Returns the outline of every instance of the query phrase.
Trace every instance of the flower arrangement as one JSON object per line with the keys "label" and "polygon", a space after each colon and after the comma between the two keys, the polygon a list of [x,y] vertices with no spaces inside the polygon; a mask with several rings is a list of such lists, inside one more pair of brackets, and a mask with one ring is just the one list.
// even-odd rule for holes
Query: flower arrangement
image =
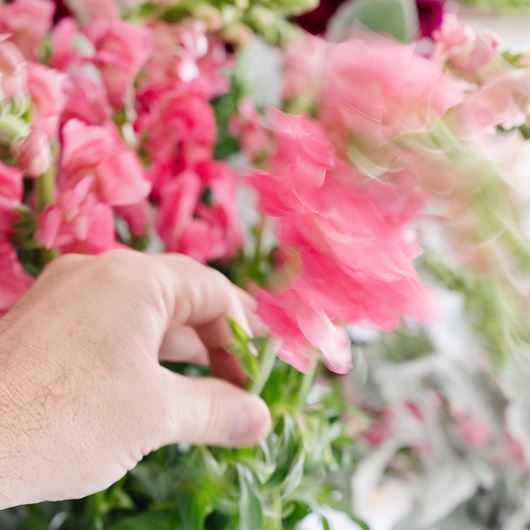
{"label": "flower arrangement", "polygon": [[[256,297],[259,317],[268,330],[267,336],[252,338],[233,321],[234,351],[251,387],[271,406],[275,431],[257,448],[234,450],[173,446],[153,454],[111,489],[79,501],[23,507],[4,513],[7,528],[213,530],[294,528],[311,513],[329,528],[326,509],[333,507],[347,513],[353,527],[366,529],[370,494],[396,477],[417,479],[410,500],[421,494],[421,480],[445,464],[454,439],[483,466],[445,505],[432,510],[425,495],[423,521],[435,522],[480,490],[491,492],[500,479],[499,465],[510,462],[504,478],[513,485],[520,478],[515,469],[530,458],[519,391],[514,390],[513,364],[529,349],[525,299],[530,252],[525,229],[527,198],[521,180],[527,147],[530,84],[528,55],[501,53],[495,36],[463,27],[454,14],[437,11],[436,24],[408,16],[416,10],[415,2],[393,2],[404,16],[382,36],[378,6],[341,10],[329,24],[330,40],[300,32],[290,19],[315,6],[305,0],[192,2],[71,0],[54,19],[54,4],[47,0],[17,0],[0,8],[0,315],[7,312],[45,266],[59,255],[72,252],[94,254],[125,246],[141,251],[180,252],[217,268]],[[446,292],[458,298],[465,323],[462,341],[472,335],[474,352],[465,374],[458,376],[457,359],[436,330],[455,307],[442,304]],[[271,65],[264,96],[249,61]],[[457,388],[469,386],[480,412],[460,404]],[[516,519],[503,519],[499,524],[529,523],[522,501]],[[174,364],[170,368],[194,375],[204,368]],[[358,381],[365,354],[370,383]],[[413,431],[403,433],[397,425],[405,418]],[[494,396],[495,407],[483,402],[481,395]]]}

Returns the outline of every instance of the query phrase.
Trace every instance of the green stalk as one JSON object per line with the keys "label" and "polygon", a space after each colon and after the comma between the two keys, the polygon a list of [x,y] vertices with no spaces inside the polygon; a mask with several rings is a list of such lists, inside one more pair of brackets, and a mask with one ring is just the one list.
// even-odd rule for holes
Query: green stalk
{"label": "green stalk", "polygon": [[276,358],[276,354],[271,346],[267,344],[261,360],[258,378],[254,382],[251,388],[251,392],[260,395],[268,380],[274,366]]}
{"label": "green stalk", "polygon": [[[48,204],[52,203],[55,197],[55,167],[51,163],[49,169],[37,178],[35,188],[37,212],[40,213],[45,209]],[[55,249],[42,248],[39,252],[39,260],[41,265],[44,266],[57,257],[60,253]]]}

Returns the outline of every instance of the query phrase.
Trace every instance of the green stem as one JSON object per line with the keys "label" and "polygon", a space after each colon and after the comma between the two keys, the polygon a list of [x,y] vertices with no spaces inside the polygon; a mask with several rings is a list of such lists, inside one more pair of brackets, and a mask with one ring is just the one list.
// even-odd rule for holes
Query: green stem
{"label": "green stem", "polygon": [[[48,170],[37,179],[35,188],[37,212],[39,213],[43,211],[48,204],[52,203],[55,197],[55,169],[53,163]],[[55,249],[42,248],[39,252],[39,260],[41,265],[44,266],[57,257],[60,253]]]}
{"label": "green stem", "polygon": [[37,179],[36,184],[36,190],[37,210],[39,213],[43,211],[47,205],[53,201],[55,196],[55,171],[53,165],[50,165],[50,168]]}
{"label": "green stem", "polygon": [[254,382],[251,388],[251,392],[260,395],[268,380],[274,366],[276,358],[276,354],[271,346],[267,344],[261,360],[258,378]]}
{"label": "green stem", "polygon": [[253,279],[259,279],[260,268],[262,247],[263,247],[263,237],[266,219],[265,216],[261,215],[259,220],[254,229],[255,233],[255,248],[253,257],[249,267],[249,277]]}
{"label": "green stem", "polygon": [[314,380],[318,364],[317,362],[313,362],[313,365],[309,369],[304,375],[301,387],[300,388],[298,396],[298,403],[302,404],[313,385]]}

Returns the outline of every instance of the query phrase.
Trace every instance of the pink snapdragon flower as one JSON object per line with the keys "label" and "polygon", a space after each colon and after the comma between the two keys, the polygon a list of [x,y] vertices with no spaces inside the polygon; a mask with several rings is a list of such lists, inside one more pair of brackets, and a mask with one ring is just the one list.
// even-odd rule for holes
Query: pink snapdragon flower
{"label": "pink snapdragon flower", "polygon": [[265,322],[278,342],[276,347],[277,355],[285,362],[290,364],[300,371],[305,372],[313,365],[317,351],[321,352],[329,369],[338,373],[347,373],[351,367],[351,360],[350,341],[345,329],[335,326],[323,310],[317,309],[300,296],[296,290],[290,290],[274,295],[260,289],[256,295],[258,303],[257,315]]}
{"label": "pink snapdragon flower", "polygon": [[283,95],[284,99],[289,100],[302,97],[309,101],[314,100],[320,92],[322,85],[322,73],[326,59],[326,54],[330,44],[323,39],[309,35],[304,35],[300,39],[293,42],[288,45],[282,55],[283,65]]}
{"label": "pink snapdragon flower", "polygon": [[478,32],[469,26],[464,26],[455,14],[447,14],[440,30],[434,33],[435,44],[432,58],[434,62],[447,63],[452,67],[463,72],[475,72],[490,63],[498,53],[499,41],[495,34],[486,30]]}
{"label": "pink snapdragon flower", "polygon": [[92,60],[101,73],[108,95],[110,103],[116,108],[120,108],[127,97],[131,95],[133,81],[146,61],[151,51],[152,35],[148,28],[137,26],[118,20],[96,19],[84,28],[84,32],[94,46],[95,54]]}
{"label": "pink snapdragon flower", "polygon": [[69,67],[79,59],[79,54],[76,48],[76,41],[79,36],[79,29],[75,20],[70,17],[62,19],[54,28],[51,37],[51,44],[50,65],[55,69],[62,71],[67,71]]}
{"label": "pink snapdragon flower", "polygon": [[15,154],[17,167],[27,175],[36,178],[45,173],[50,167],[53,162],[53,158],[49,139],[45,133],[37,129],[30,132],[25,138],[18,141],[12,146],[12,150]]}
{"label": "pink snapdragon flower", "polygon": [[[354,168],[340,159],[319,125],[305,116],[288,115],[277,112],[272,115],[276,149],[268,172],[252,175],[250,182],[259,193],[259,210],[276,218],[276,234],[282,246],[291,250],[286,259],[291,269],[286,286],[282,284],[274,297],[261,296],[267,307],[257,310],[275,334],[285,330],[280,351],[283,358],[299,367],[309,363],[302,344],[321,350],[325,360],[335,371],[346,371],[352,359],[345,340],[338,340],[334,325],[355,322],[370,322],[381,330],[394,329],[403,314],[423,319],[429,314],[427,298],[411,261],[419,254],[413,231],[408,226],[424,205],[423,195],[414,184],[414,179],[403,173],[390,175],[380,180],[368,180]],[[305,307],[307,318],[295,317],[301,304]],[[284,303],[283,311],[276,309]]]}
{"label": "pink snapdragon flower", "polygon": [[87,125],[77,120],[70,120],[63,128],[63,146],[61,162],[61,169],[64,186],[70,187],[88,176],[92,176],[92,187],[99,200],[108,205],[119,206],[135,204],[141,201],[149,194],[151,187],[149,183],[144,177],[143,169],[135,153],[126,147],[111,124],[107,126],[93,126]]}
{"label": "pink snapdragon flower", "polygon": [[61,193],[55,202],[47,206],[43,212],[39,215],[35,239],[39,241],[47,248],[55,248],[63,252],[73,252],[93,254],[98,254],[115,246],[114,231],[114,222],[111,208],[107,205],[100,203],[93,191],[92,177],[86,177],[80,181],[73,187]]}
{"label": "pink snapdragon flower", "polygon": [[231,117],[229,124],[229,131],[239,142],[244,152],[248,155],[251,160],[268,151],[270,144],[269,136],[260,122],[260,117],[256,108],[252,100],[248,97],[243,97],[239,103],[238,108],[238,114]]}
{"label": "pink snapdragon flower", "polygon": [[461,83],[444,74],[439,65],[415,53],[413,48],[380,36],[367,33],[342,43],[329,45],[323,77],[325,82],[320,103],[320,119],[327,129],[351,135],[356,135],[373,143],[379,144],[406,132],[423,131],[432,128],[443,114],[462,100],[463,92]]}
{"label": "pink snapdragon flower", "polygon": [[104,86],[97,80],[92,79],[87,75],[82,72],[76,71],[69,74],[66,81],[65,86],[66,101],[61,114],[61,123],[65,123],[72,119],[77,119],[89,125],[103,125],[111,119],[112,113],[112,108],[109,104]]}
{"label": "pink snapdragon flower", "polygon": [[[208,161],[197,165],[193,170],[186,170],[164,186],[156,219],[156,229],[164,244],[167,251],[187,254],[202,262],[225,259],[233,256],[242,243],[242,235],[237,216],[235,197],[237,180],[235,175],[221,162]],[[204,200],[204,194],[210,196]]]}
{"label": "pink snapdragon flower", "polygon": [[23,269],[17,258],[16,252],[10,241],[0,232],[0,277],[3,281],[0,281],[0,317],[7,312],[10,308],[24,293],[32,285],[32,279]]}
{"label": "pink snapdragon flower", "polygon": [[31,124],[32,130],[45,134],[50,139],[54,139],[58,134],[59,117],[66,101],[65,88],[66,76],[62,73],[39,64],[33,63],[28,65],[27,87],[32,101],[32,117]]}
{"label": "pink snapdragon flower", "polygon": [[134,127],[142,140],[146,152],[153,165],[149,171],[149,176],[153,186],[153,191],[155,198],[165,184],[186,168],[193,168],[196,164],[211,158],[216,132],[215,120],[212,108],[205,93],[192,87],[183,87],[161,93],[156,96],[144,94],[140,101],[139,115]]}
{"label": "pink snapdragon flower", "polygon": [[468,95],[463,102],[453,110],[452,117],[454,121],[453,128],[461,137],[470,136],[477,136],[487,132],[494,132],[496,126],[502,125],[508,128],[519,126],[526,122],[527,116],[530,111],[530,72],[526,70],[518,70],[514,69],[492,79]]}
{"label": "pink snapdragon flower", "polygon": [[15,216],[14,209],[19,205],[22,198],[22,173],[17,169],[6,165],[0,162],[0,238],[10,232],[10,228]]}
{"label": "pink snapdragon flower", "polygon": [[4,98],[10,99],[16,96],[18,97],[25,96],[27,85],[27,66],[25,58],[20,51],[12,42],[8,41],[6,35],[0,35],[0,101]]}
{"label": "pink snapdragon flower", "polygon": [[160,21],[152,22],[150,26],[154,41],[152,53],[145,68],[146,74],[140,85],[140,92],[153,92],[158,93],[188,84],[199,85],[210,98],[226,92],[229,87],[229,80],[223,73],[223,69],[231,64],[223,42],[207,34],[207,25],[198,20],[189,20],[176,25],[164,23]]}
{"label": "pink snapdragon flower", "polygon": [[55,7],[53,2],[49,0],[17,0],[8,4],[4,3],[0,5],[0,33],[7,33],[11,35],[11,39],[17,46],[28,60],[34,61],[38,59],[40,45],[50,29],[52,23],[52,19]]}

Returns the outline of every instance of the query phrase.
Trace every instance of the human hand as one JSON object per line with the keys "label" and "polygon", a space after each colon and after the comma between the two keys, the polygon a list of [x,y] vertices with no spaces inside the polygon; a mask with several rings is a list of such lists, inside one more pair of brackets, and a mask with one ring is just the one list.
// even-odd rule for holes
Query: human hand
{"label": "human hand", "polygon": [[235,361],[225,350],[232,340],[227,320],[231,318],[248,327],[244,300],[240,292],[219,273],[181,255],[148,255],[118,249],[96,257],[69,255],[59,258],[48,267],[32,288],[0,322],[0,509],[19,504],[82,497],[110,486],[147,454],[164,445],[177,442],[231,446],[256,444],[270,429],[270,417],[266,406],[260,399],[225,381],[214,378],[188,378],[174,374],[159,364],[159,359],[184,360],[203,358],[207,352],[214,372],[231,381],[241,380],[241,373]]}

